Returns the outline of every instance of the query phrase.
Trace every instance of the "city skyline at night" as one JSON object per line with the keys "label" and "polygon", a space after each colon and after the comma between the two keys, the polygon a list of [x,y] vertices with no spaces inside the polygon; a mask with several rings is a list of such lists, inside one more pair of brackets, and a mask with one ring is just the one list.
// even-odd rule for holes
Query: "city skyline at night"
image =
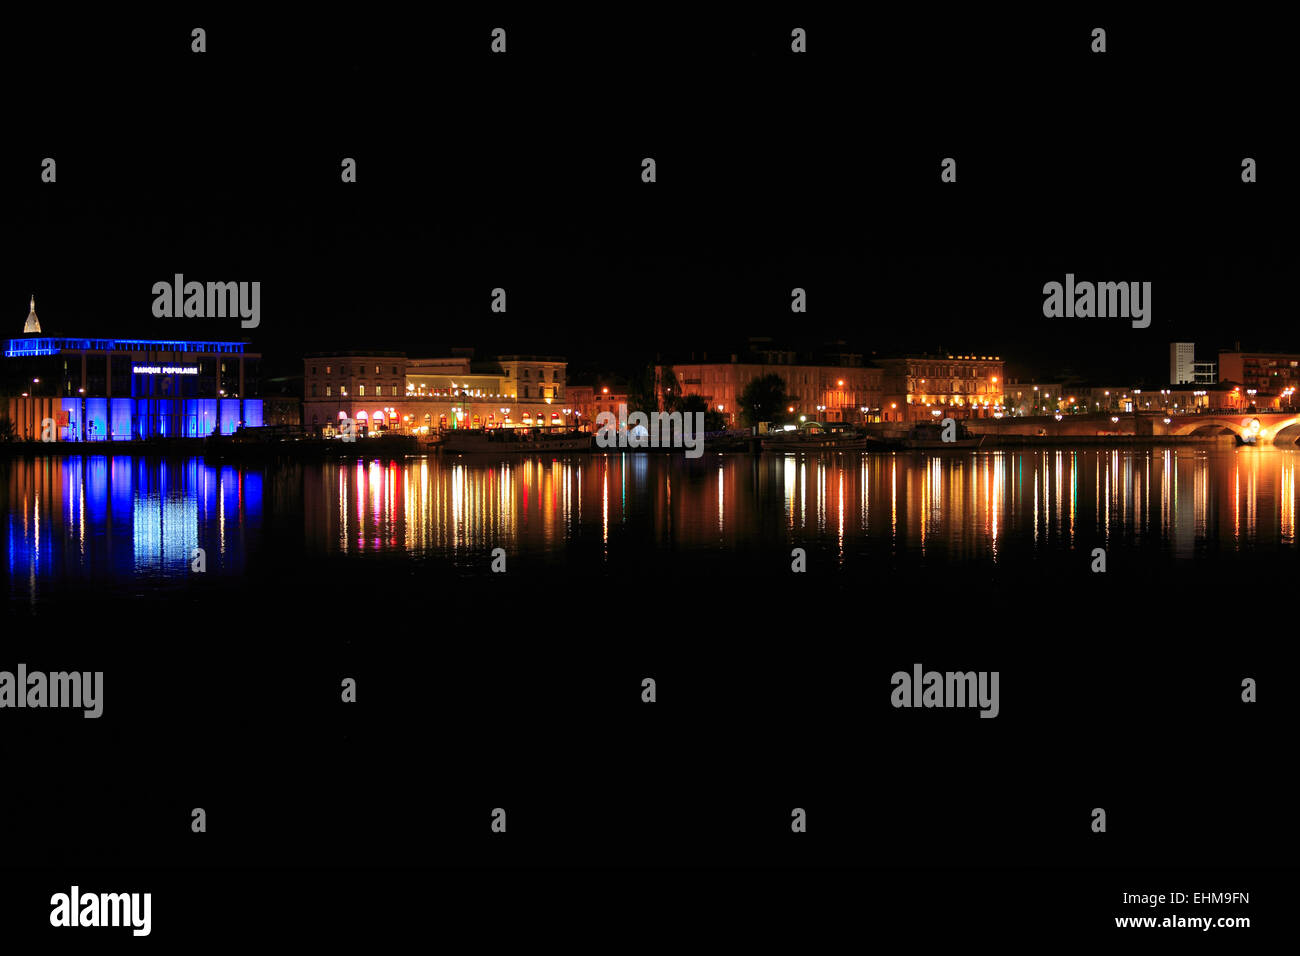
{"label": "city skyline at night", "polygon": [[1242,8],[1144,17],[1129,9],[775,8],[309,10],[245,19],[214,9],[51,11],[46,23],[10,24],[7,143],[0,156],[0,740],[6,745],[0,933],[15,953],[152,936],[166,948],[259,941],[380,952],[457,940],[604,951],[717,937],[733,949],[954,948],[1208,938],[1245,953],[1286,931],[1300,848],[1290,711],[1300,558],[1300,260],[1289,135],[1295,32],[1280,12]]}

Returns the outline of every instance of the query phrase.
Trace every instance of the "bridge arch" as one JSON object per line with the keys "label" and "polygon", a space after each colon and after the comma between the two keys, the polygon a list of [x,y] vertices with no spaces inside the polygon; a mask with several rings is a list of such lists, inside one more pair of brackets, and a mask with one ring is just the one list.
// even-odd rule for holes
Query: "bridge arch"
{"label": "bridge arch", "polygon": [[1300,416],[1293,417],[1276,423],[1272,423],[1261,431],[1261,436],[1265,436],[1276,445],[1283,447],[1291,447],[1300,442]]}
{"label": "bridge arch", "polygon": [[1229,418],[1213,417],[1179,424],[1172,429],[1170,434],[1181,436],[1197,434],[1232,433],[1239,439],[1244,437],[1245,428],[1242,423]]}

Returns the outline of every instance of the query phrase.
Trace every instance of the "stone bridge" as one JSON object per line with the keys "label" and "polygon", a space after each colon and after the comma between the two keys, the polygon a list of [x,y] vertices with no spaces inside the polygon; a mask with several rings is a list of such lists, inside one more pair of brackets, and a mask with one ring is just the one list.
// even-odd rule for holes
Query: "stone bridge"
{"label": "stone bridge", "polygon": [[1183,435],[1232,433],[1244,441],[1253,441],[1259,444],[1292,445],[1300,438],[1300,415],[1294,412],[1261,412],[1257,413],[1217,413],[1177,416],[1172,417],[1169,424],[1165,424],[1163,418],[1157,418],[1154,424],[1154,434]]}
{"label": "stone bridge", "polygon": [[1280,412],[1220,412],[1169,416],[1159,413],[1070,414],[1057,421],[1054,416],[1040,416],[965,420],[974,434],[1052,438],[1112,436],[1166,436],[1206,438],[1231,435],[1242,441],[1291,447],[1300,439],[1300,415],[1295,411]]}

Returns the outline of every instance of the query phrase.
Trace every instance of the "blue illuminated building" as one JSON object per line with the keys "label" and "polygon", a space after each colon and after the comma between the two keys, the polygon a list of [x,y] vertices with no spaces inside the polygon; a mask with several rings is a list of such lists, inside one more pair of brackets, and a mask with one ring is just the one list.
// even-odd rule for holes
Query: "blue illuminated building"
{"label": "blue illuminated building", "polygon": [[260,397],[260,354],[249,352],[243,342],[187,340],[150,340],[130,338],[72,338],[43,336],[33,298],[23,337],[6,340],[0,396],[0,415],[7,414],[20,438],[40,438],[44,422],[53,419],[59,441],[103,441],[233,434],[240,426],[255,427],[263,425],[263,403]]}

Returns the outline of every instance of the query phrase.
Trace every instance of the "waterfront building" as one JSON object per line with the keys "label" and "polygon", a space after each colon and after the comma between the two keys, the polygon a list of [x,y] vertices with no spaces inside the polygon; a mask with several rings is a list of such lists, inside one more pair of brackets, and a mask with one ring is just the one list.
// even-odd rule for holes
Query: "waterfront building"
{"label": "waterfront building", "polygon": [[1054,414],[1058,412],[1069,413],[1077,410],[1077,396],[1068,391],[1069,387],[1062,381],[1035,380],[1031,381],[1016,380],[1005,383],[1003,398],[1003,412],[1010,416],[1030,416]]}
{"label": "waterfront building", "polygon": [[566,360],[555,356],[503,355],[484,363],[472,362],[472,350],[456,349],[451,356],[438,358],[411,358],[399,351],[352,351],[311,353],[304,358],[303,422],[306,426],[333,431],[340,420],[353,419],[363,431],[390,430],[422,434],[449,429],[574,425],[573,407],[566,402]]}
{"label": "waterfront building", "polygon": [[1258,404],[1273,407],[1294,407],[1297,403],[1297,395],[1300,391],[1300,354],[1233,351],[1220,351],[1218,357],[1218,381],[1240,385],[1245,392],[1255,398]]}
{"label": "waterfront building", "polygon": [[883,404],[887,421],[925,421],[944,418],[980,418],[995,417],[1005,413],[1004,363],[999,355],[945,354],[940,355],[922,354],[875,360],[883,371]]}
{"label": "waterfront building", "polygon": [[128,338],[66,337],[46,334],[36,314],[34,295],[22,337],[6,340],[3,369],[0,373],[0,416],[9,418],[19,438],[41,439],[46,421],[53,420],[56,441],[102,441],[231,434],[242,425],[252,427],[263,424],[263,407],[260,395],[260,355],[248,350],[245,342],[180,339],[157,340]]}
{"label": "waterfront building", "polygon": [[882,369],[863,364],[860,356],[848,355],[829,357],[823,357],[820,362],[800,362],[794,353],[767,350],[753,355],[760,361],[739,361],[740,356],[733,355],[730,362],[691,362],[655,367],[661,406],[666,400],[667,381],[675,379],[683,396],[699,395],[703,397],[711,410],[723,414],[729,425],[740,425],[739,398],[750,381],[772,374],[778,375],[783,381],[793,415],[820,422],[858,422],[882,420]]}
{"label": "waterfront building", "polygon": [[576,425],[588,431],[596,431],[599,427],[598,416],[605,411],[613,415],[621,421],[620,415],[629,407],[629,393],[623,388],[606,384],[595,385],[570,386],[567,391],[566,406],[570,407]]}

